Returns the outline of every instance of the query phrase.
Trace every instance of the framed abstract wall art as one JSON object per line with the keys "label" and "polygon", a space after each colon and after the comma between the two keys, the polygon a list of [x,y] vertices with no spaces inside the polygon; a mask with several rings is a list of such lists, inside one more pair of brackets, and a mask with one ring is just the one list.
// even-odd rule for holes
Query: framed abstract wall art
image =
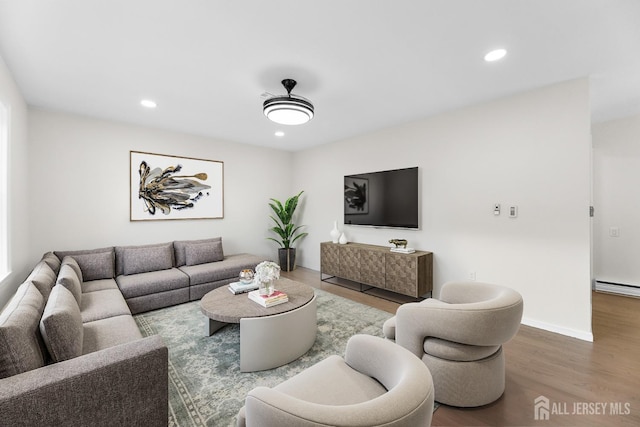
{"label": "framed abstract wall art", "polygon": [[130,221],[137,221],[187,219],[205,219],[224,218],[223,202],[223,162],[185,157],[130,151]]}

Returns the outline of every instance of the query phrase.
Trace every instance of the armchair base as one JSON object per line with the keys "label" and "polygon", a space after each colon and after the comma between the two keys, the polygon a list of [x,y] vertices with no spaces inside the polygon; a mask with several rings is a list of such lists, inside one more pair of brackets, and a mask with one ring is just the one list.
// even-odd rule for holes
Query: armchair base
{"label": "armchair base", "polygon": [[496,353],[484,359],[472,361],[451,361],[432,356],[428,354],[423,355],[422,360],[429,369],[432,375],[435,389],[435,401],[444,404],[457,407],[475,407],[489,404],[502,396],[505,388],[505,361],[501,346]]}

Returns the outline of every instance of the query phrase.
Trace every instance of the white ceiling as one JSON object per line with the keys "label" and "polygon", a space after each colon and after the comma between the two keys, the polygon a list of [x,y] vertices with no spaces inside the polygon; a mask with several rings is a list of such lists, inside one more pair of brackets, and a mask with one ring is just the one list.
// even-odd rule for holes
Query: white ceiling
{"label": "white ceiling", "polygon": [[[591,80],[593,121],[601,121],[640,113],[640,0],[330,0],[326,1],[277,0],[0,0],[0,51],[29,105],[294,151],[364,133],[565,80],[588,76]],[[306,125],[290,127],[273,124],[262,115],[262,93],[284,94],[280,80],[292,77],[299,82],[294,92],[313,101],[317,115]],[[508,56],[496,63],[484,63],[483,54],[497,47],[508,48]],[[140,107],[140,98],[151,98],[159,104],[155,111]],[[273,136],[276,129],[286,131],[285,137]]]}

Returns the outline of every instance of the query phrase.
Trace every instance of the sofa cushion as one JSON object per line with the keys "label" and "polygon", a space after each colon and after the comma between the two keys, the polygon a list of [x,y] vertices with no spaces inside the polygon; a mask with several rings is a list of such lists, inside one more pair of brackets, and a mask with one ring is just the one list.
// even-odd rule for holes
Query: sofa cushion
{"label": "sofa cushion", "polygon": [[115,271],[114,250],[107,250],[109,251],[81,254],[69,255],[76,260],[82,272],[83,277],[83,281],[89,281],[103,279],[111,279],[115,277]]}
{"label": "sofa cushion", "polygon": [[45,261],[54,272],[56,274],[57,274],[61,265],[61,260],[52,252],[48,252],[43,255],[41,261]]}
{"label": "sofa cushion", "polygon": [[204,243],[212,243],[219,242],[222,244],[222,237],[216,237],[214,238],[195,240],[187,240],[177,241],[173,242],[174,247],[175,251],[175,258],[176,266],[179,267],[187,264],[186,257],[186,248],[188,245]]}
{"label": "sofa cushion", "polygon": [[255,269],[256,265],[265,259],[249,254],[235,254],[226,256],[224,260],[213,263],[202,264],[190,266],[185,265],[178,268],[189,276],[191,286],[231,279],[238,278],[239,274],[242,269]]}
{"label": "sofa cushion", "polygon": [[84,280],[81,268],[76,260],[70,256],[66,256],[62,261],[61,268],[65,265],[69,265],[74,271],[81,285]]}
{"label": "sofa cushion", "polygon": [[47,300],[53,287],[56,282],[56,274],[49,265],[44,261],[40,261],[34,268],[26,280],[32,282],[40,292],[42,294],[45,301]]}
{"label": "sofa cushion", "polygon": [[35,285],[30,282],[26,282],[19,286],[12,299],[0,314],[0,378],[4,378],[44,366],[45,360],[42,345],[42,340],[39,330],[39,322],[45,306],[45,301],[42,295]]}
{"label": "sofa cushion", "polygon": [[109,289],[113,289],[117,290],[119,289],[116,282],[113,278],[108,279],[101,279],[89,281],[82,282],[82,290],[83,294],[104,290]]}
{"label": "sofa cushion", "polygon": [[83,294],[80,308],[82,321],[83,323],[121,315],[131,315],[129,308],[120,291],[116,289],[107,289],[105,290],[97,291]]}
{"label": "sofa cushion", "polygon": [[62,264],[58,276],[57,280],[57,284],[63,286],[69,290],[75,298],[78,305],[81,305],[82,296],[81,283],[74,268],[69,264]]}
{"label": "sofa cushion", "polygon": [[167,270],[155,271],[126,276],[124,275],[116,277],[117,284],[125,299],[126,299],[173,290],[188,287],[189,285],[189,279],[187,275],[175,268]]}
{"label": "sofa cushion", "polygon": [[73,295],[66,287],[58,285],[53,288],[40,322],[40,330],[53,361],[57,362],[70,359],[82,355],[83,329],[80,310]]}
{"label": "sofa cushion", "polygon": [[479,346],[462,344],[432,337],[427,337],[424,342],[424,350],[426,354],[442,359],[454,361],[471,361],[480,360],[490,356],[497,352],[501,346]]}
{"label": "sofa cushion", "polygon": [[[85,269],[83,264],[79,257],[81,258],[85,255],[90,255],[97,254],[101,255],[106,253],[111,255],[111,265],[114,269],[115,255],[115,250],[113,246],[108,246],[108,247],[92,249],[86,249],[75,251],[55,251],[54,254],[61,260],[68,256],[75,258],[84,273]],[[86,268],[86,272],[92,269],[90,268]],[[115,277],[115,274],[111,274],[111,278]],[[96,279],[91,279],[85,278],[85,280],[94,280]]]}
{"label": "sofa cushion", "polygon": [[134,319],[131,315],[122,315],[84,323],[83,326],[84,331],[83,338],[83,354],[94,352],[136,340],[141,339],[142,335]]}
{"label": "sofa cushion", "polygon": [[213,262],[222,261],[224,258],[223,250],[221,241],[212,241],[214,242],[192,243],[185,245],[185,257],[186,265],[190,266],[195,265]]}
{"label": "sofa cushion", "polygon": [[387,392],[383,385],[375,379],[357,371],[348,365],[340,356],[332,355],[272,388],[285,394],[304,401],[324,405],[351,405],[369,401],[383,395]]}
{"label": "sofa cushion", "polygon": [[116,271],[117,275],[129,275],[154,271],[169,269],[173,267],[174,263],[173,259],[174,255],[173,244],[171,243],[138,246],[116,247]]}

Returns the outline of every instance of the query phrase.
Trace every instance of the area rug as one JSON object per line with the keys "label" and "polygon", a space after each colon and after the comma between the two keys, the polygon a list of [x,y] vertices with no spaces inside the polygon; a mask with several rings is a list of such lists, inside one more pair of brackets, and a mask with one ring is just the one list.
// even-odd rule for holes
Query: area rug
{"label": "area rug", "polygon": [[144,336],[160,334],[169,349],[169,427],[209,426],[234,426],[239,409],[243,406],[247,393],[256,386],[274,386],[332,354],[344,355],[347,339],[357,333],[382,336],[382,325],[392,314],[316,289],[317,298],[317,315],[318,331],[316,341],[310,351],[295,361],[279,368],[254,373],[241,373],[239,365],[239,324],[228,325],[210,337],[205,336],[206,318],[202,315],[197,301],[136,315],[135,319]]}

